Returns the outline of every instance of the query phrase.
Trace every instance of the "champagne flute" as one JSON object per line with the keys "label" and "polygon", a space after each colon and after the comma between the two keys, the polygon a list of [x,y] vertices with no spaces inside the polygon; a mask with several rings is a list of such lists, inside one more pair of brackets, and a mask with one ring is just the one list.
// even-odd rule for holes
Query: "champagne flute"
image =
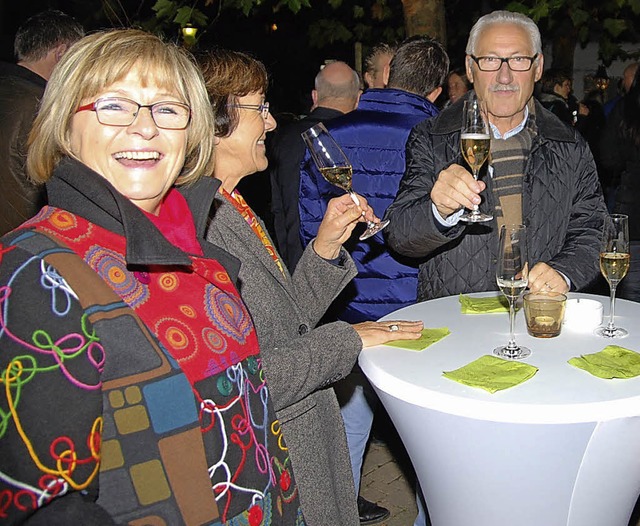
{"label": "champagne flute", "polygon": [[[487,117],[486,104],[474,97],[464,102],[463,111],[463,122],[461,132],[461,151],[464,158],[471,169],[474,179],[478,181],[478,172],[489,156],[490,148],[490,132]],[[473,223],[478,222],[484,222],[492,220],[493,216],[483,213],[478,210],[478,205],[474,205],[473,209],[462,214],[460,220]]]}
{"label": "champagne flute", "polygon": [[[352,187],[352,167],[350,162],[335,140],[321,122],[302,133],[302,137],[316,166],[325,180],[330,183],[337,186],[348,192],[355,204],[360,207],[360,202]],[[388,219],[377,223],[367,220],[367,228],[359,239],[364,240],[376,234],[389,224]]]}
{"label": "champagne flute", "polygon": [[630,253],[628,227],[628,215],[614,214],[611,216],[611,223],[606,223],[604,227],[600,252],[600,268],[610,287],[610,316],[607,326],[597,328],[595,334],[608,338],[620,338],[627,335],[628,331],[614,325],[616,288],[618,284],[627,274],[630,264]]}
{"label": "champagne flute", "polygon": [[522,225],[502,225],[500,233],[500,242],[496,272],[496,280],[499,288],[509,301],[510,331],[510,338],[508,344],[494,349],[493,354],[502,358],[515,360],[525,358],[531,354],[530,349],[516,344],[514,333],[515,315],[515,303],[528,285],[528,260],[526,238],[526,227]]}

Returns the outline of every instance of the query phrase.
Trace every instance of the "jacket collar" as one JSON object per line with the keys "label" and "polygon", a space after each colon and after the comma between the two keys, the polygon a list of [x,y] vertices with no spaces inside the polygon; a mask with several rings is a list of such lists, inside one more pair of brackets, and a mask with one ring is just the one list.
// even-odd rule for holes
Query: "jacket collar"
{"label": "jacket collar", "polygon": [[310,112],[309,117],[312,117],[321,121],[329,120],[345,114],[343,112],[336,109],[320,106],[314,109]]}
{"label": "jacket collar", "polygon": [[[47,183],[47,192],[50,205],[61,208],[80,216],[99,226],[126,238],[126,262],[131,265],[191,265],[191,260],[189,256],[166,239],[137,206],[117,191],[106,179],[75,159],[63,158],[55,169],[52,177]],[[210,177],[204,177],[188,188],[178,188],[186,199],[193,214],[198,238],[202,240],[206,228],[208,212],[220,182]],[[214,248],[204,243],[203,248],[206,256],[225,260]],[[221,261],[225,265],[233,260]]]}
{"label": "jacket collar", "polygon": [[428,113],[430,115],[434,115],[438,113],[437,106],[427,99],[417,94],[397,88],[370,88],[361,95],[357,110],[366,110],[370,109],[383,111],[386,106],[389,112],[413,114],[417,111]]}
{"label": "jacket collar", "polygon": [[13,77],[22,79],[35,85],[43,89],[46,87],[46,80],[39,75],[24,67],[17,64],[7,63],[0,63],[0,77]]}
{"label": "jacket collar", "polygon": [[[576,138],[572,129],[562,122],[550,112],[543,107],[536,98],[534,99],[535,111],[535,120],[539,136],[547,140],[566,142],[576,142]],[[454,104],[442,111],[435,119],[431,132],[435,135],[448,135],[452,133],[459,132],[461,128],[463,101],[470,97],[471,92],[467,96],[462,98]]]}

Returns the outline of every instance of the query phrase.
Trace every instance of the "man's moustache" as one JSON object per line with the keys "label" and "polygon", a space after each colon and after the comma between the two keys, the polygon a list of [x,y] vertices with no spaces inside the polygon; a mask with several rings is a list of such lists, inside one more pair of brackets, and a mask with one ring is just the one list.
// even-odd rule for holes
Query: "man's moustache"
{"label": "man's moustache", "polygon": [[497,84],[489,87],[489,91],[495,92],[500,91],[510,91],[515,92],[520,91],[520,90],[519,86],[515,85],[507,85]]}

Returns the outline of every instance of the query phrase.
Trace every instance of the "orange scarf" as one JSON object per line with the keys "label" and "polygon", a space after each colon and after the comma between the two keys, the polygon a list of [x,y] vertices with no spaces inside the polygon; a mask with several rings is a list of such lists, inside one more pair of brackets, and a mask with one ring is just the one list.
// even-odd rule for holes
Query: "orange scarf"
{"label": "orange scarf", "polygon": [[262,227],[254,213],[239,192],[235,189],[230,193],[221,187],[219,191],[228,202],[233,205],[246,221],[260,240],[276,264],[279,270],[285,275],[284,268],[276,251],[267,234]]}

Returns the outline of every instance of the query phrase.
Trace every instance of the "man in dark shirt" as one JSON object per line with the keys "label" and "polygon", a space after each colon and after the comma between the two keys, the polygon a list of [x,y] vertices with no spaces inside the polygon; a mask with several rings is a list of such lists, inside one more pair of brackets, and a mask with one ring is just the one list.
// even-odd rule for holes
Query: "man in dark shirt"
{"label": "man in dark shirt", "polygon": [[37,14],[27,20],[19,29],[15,37],[14,46],[17,63],[0,63],[0,189],[0,235],[10,231],[35,214],[45,202],[44,187],[38,187],[28,181],[25,170],[27,138],[41,98],[54,67],[71,44],[83,36],[83,29],[73,18],[59,11],[49,10]]}

